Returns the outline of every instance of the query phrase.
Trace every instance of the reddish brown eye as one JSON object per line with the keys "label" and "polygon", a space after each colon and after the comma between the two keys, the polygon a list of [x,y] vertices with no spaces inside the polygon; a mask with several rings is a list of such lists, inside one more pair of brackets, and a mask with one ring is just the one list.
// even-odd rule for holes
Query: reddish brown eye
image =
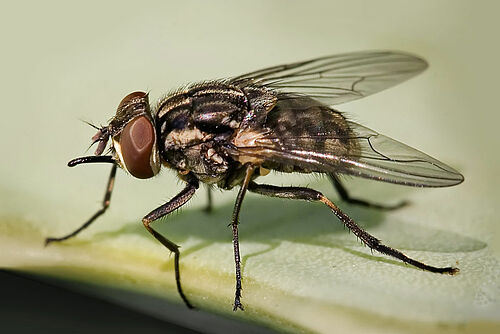
{"label": "reddish brown eye", "polygon": [[146,96],[147,94],[147,93],[140,91],[135,91],[137,92],[133,92],[124,97],[118,106],[117,110],[121,109],[121,107],[130,102],[134,99],[137,98],[142,98]]}
{"label": "reddish brown eye", "polygon": [[129,172],[135,177],[143,179],[155,176],[151,164],[150,159],[155,139],[155,135],[153,126],[151,121],[143,115],[130,121],[125,127],[121,134],[120,141],[120,145],[124,164]]}

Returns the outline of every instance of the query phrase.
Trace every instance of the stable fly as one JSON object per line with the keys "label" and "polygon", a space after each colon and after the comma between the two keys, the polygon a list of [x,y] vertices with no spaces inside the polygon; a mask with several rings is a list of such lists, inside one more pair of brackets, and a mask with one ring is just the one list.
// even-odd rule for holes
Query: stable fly
{"label": "stable fly", "polygon": [[[240,208],[247,191],[266,196],[297,200],[316,201],[325,204],[342,223],[370,249],[380,252],[427,271],[453,275],[459,271],[453,267],[434,267],[413,259],[386,245],[362,229],[335,204],[321,193],[310,188],[293,186],[285,187],[259,183],[255,180],[271,170],[288,173],[323,173],[328,176],[344,202],[384,209],[389,209],[401,206],[390,207],[350,197],[339,179],[339,175],[350,175],[391,183],[417,187],[444,187],[456,185],[463,181],[463,176],[451,167],[415,149],[349,120],[332,106],[362,98],[385,89],[410,78],[427,68],[426,61],[410,54],[388,51],[373,51],[342,54],[271,67],[224,80],[207,81],[190,85],[169,94],[160,100],[154,108],[150,106],[147,93],[138,91],[127,95],[119,104],[115,116],[92,137],[92,143],[97,145],[95,155],[76,158],[67,164],[71,167],[86,163],[110,163],[112,167],[101,209],[79,228],[66,236],[46,239],[46,244],[63,241],[77,235],[108,209],[118,166],[136,178],[145,179],[157,175],[162,165],[175,170],[186,186],[175,197],[146,215],[142,220],[145,227],[156,239],[174,254],[175,277],[177,290],[186,305],[192,307],[181,286],[179,263],[179,247],[152,227],[153,222],[178,209],[191,199],[202,182],[226,190],[239,187],[231,220],[234,251],[236,284],[233,310],[243,309],[241,302],[241,278],[238,230]],[[111,141],[108,153],[104,155],[109,139]]]}

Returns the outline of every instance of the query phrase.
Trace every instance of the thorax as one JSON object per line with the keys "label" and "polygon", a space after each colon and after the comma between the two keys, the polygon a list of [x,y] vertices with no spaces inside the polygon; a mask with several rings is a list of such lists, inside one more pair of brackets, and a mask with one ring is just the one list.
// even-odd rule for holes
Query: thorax
{"label": "thorax", "polygon": [[155,118],[160,153],[163,163],[181,172],[191,171],[204,183],[216,183],[223,179],[231,170],[239,166],[225,153],[224,146],[238,128],[249,110],[249,102],[244,91],[231,85],[219,82],[209,82],[195,85],[173,93],[161,100],[157,108]]}

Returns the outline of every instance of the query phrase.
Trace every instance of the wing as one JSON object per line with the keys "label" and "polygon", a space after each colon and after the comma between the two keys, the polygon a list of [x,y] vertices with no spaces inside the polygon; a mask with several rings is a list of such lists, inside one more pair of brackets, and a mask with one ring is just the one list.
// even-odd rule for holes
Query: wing
{"label": "wing", "polygon": [[263,86],[280,91],[310,96],[328,105],[335,105],[358,99],[378,92],[395,85],[416,75],[427,68],[427,62],[421,58],[405,53],[393,51],[365,51],[323,57],[311,60],[276,66],[245,74],[231,79],[232,84],[243,86],[251,84]]}
{"label": "wing", "polygon": [[443,163],[415,149],[354,122],[347,121],[342,114],[325,106],[319,105],[313,99],[281,100],[269,114],[262,130],[250,133],[242,131],[249,137],[242,140],[237,136],[230,154],[241,162],[256,162],[268,168],[288,172],[298,171],[305,172],[341,173],[392,183],[420,187],[442,187],[460,184],[464,178],[460,173]]}

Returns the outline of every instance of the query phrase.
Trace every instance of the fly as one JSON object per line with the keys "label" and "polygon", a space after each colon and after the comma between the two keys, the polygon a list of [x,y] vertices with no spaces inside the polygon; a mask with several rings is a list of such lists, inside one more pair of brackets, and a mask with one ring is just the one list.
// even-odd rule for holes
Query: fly
{"label": "fly", "polygon": [[[46,244],[62,241],[73,237],[86,228],[108,209],[118,166],[136,178],[145,179],[157,175],[162,165],[174,169],[185,183],[184,189],[169,201],[147,214],[142,220],[145,227],[156,239],[174,254],[175,277],[178,293],[188,308],[193,307],[182,290],[179,267],[180,247],[152,228],[152,222],[178,209],[190,200],[202,183],[228,190],[239,186],[231,221],[234,250],[236,285],[233,310],[243,309],[241,302],[241,277],[238,229],[240,208],[247,191],[266,196],[297,200],[316,201],[325,204],[341,222],[371,249],[393,257],[426,271],[453,275],[459,271],[456,267],[434,267],[408,257],[401,252],[383,244],[360,227],[334,203],[318,191],[303,187],[283,187],[259,183],[255,180],[272,170],[289,173],[323,173],[328,176],[343,201],[381,209],[392,209],[405,205],[386,206],[350,197],[339,179],[339,175],[351,175],[391,183],[417,187],[445,187],[460,184],[465,179],[459,172],[424,153],[349,120],[332,106],[365,97],[406,80],[427,69],[426,61],[410,54],[388,51],[373,51],[342,54],[267,68],[229,79],[197,83],[169,94],[152,109],[146,92],[135,92],[128,95],[120,102],[115,116],[92,137],[92,143],[98,145],[94,155],[77,158],[67,164],[71,167],[86,163],[110,163],[112,167],[101,209],[80,227],[66,236],[46,239]],[[103,155],[109,141],[111,141],[108,153]]]}

